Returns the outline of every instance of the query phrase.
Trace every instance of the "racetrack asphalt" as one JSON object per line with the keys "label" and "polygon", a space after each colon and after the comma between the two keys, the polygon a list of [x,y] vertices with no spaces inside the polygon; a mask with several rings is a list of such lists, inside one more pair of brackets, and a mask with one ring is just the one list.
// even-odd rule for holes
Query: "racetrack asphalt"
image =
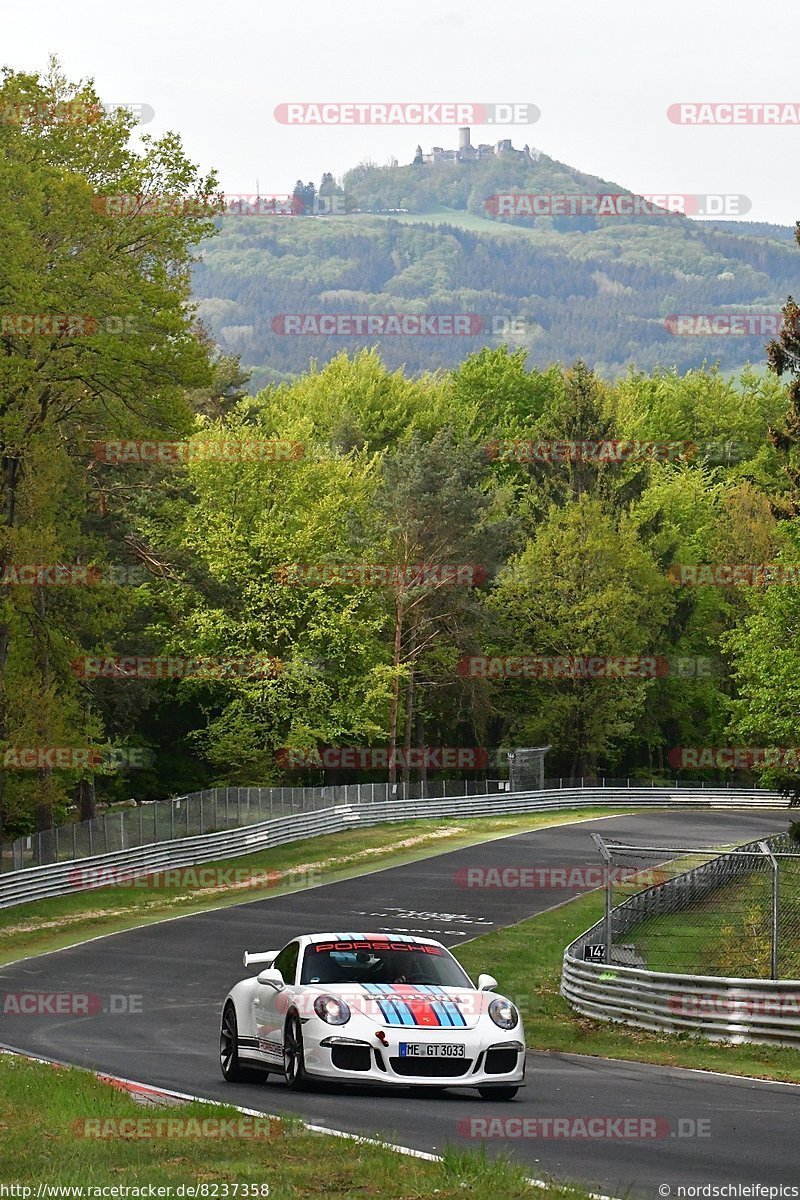
{"label": "racetrack asphalt", "polygon": [[[599,860],[590,833],[648,845],[702,846],[751,840],[787,828],[787,810],[690,810],[643,813],[548,827],[303,891],[151,925],[0,967],[0,992],[88,993],[102,997],[108,1011],[112,996],[141,996],[140,1013],[101,1011],[88,1016],[2,1014],[0,1040],[6,1046],[148,1083],[273,1113],[292,1113],[314,1123],[439,1154],[448,1145],[512,1154],[536,1176],[580,1181],[610,1195],[657,1196],[659,1185],[669,1185],[676,1200],[679,1185],[755,1183],[786,1186],[800,1184],[797,1126],[800,1089],[792,1086],[663,1067],[579,1056],[544,1052],[529,1052],[526,1086],[512,1102],[484,1101],[471,1091],[418,1095],[408,1091],[318,1088],[309,1093],[293,1094],[273,1075],[264,1085],[225,1085],[218,1069],[218,1014],[227,989],[249,973],[242,966],[242,951],[274,949],[300,932],[397,929],[433,936],[451,946],[543,911],[579,893],[564,888],[464,889],[457,874],[467,867],[597,867]],[[659,1119],[666,1135],[640,1140],[515,1137],[509,1139],[465,1137],[469,1120],[495,1118],[631,1117]],[[706,1119],[709,1136],[678,1136]]]}

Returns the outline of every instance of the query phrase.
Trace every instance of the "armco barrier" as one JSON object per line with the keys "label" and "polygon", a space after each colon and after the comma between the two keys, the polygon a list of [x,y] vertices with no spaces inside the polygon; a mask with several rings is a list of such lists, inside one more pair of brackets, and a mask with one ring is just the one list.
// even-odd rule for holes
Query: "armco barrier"
{"label": "armco barrier", "polygon": [[[605,943],[605,917],[565,948],[562,967],[561,993],[580,1014],[655,1031],[688,1032],[733,1043],[756,1042],[800,1046],[800,980],[766,980],[652,971],[615,962],[613,944],[610,963],[583,961],[584,945]],[[758,841],[739,846],[733,854],[723,854],[696,868],[636,894],[610,912],[613,941],[630,932],[643,920],[666,907],[671,889],[680,888],[687,899],[702,899],[706,893],[735,880],[742,873],[751,869],[758,855]],[[765,839],[772,850],[778,852],[786,846],[786,834]]]}
{"label": "armco barrier", "polygon": [[[405,782],[366,782],[319,786],[228,786],[204,790],[159,801],[123,806],[82,821],[72,822],[4,841],[0,830],[0,872],[16,871],[58,862],[74,861],[160,842],[169,842],[261,823],[284,816],[325,809],[338,805],[383,802],[401,804],[414,799],[437,799],[494,794],[506,791],[529,791],[529,787],[510,788],[508,780],[433,780]],[[665,780],[649,782],[650,788],[682,790],[686,793],[716,789],[705,781]],[[548,791],[598,786],[593,781],[554,779],[529,786]],[[602,778],[600,787],[630,789],[633,780]],[[727,790],[740,791],[739,786],[725,785]]]}
{"label": "armco barrier", "polygon": [[583,962],[570,956],[568,950],[564,958],[561,992],[576,1010],[590,1017],[615,1021],[654,1031],[677,1033],[688,1031],[715,1040],[725,1040],[733,1043],[756,1042],[800,1045],[800,981],[773,981],[652,972],[639,968]]}
{"label": "armco barrier", "polygon": [[464,818],[594,807],[624,808],[655,807],[785,807],[787,802],[777,794],[759,790],[712,789],[677,791],[667,788],[616,788],[602,787],[492,794],[382,802],[378,801],[336,805],[215,833],[160,842],[64,862],[28,868],[0,875],[0,908],[91,888],[76,875],[118,871],[132,877],[244,855],[306,838],[356,827],[421,818]]}

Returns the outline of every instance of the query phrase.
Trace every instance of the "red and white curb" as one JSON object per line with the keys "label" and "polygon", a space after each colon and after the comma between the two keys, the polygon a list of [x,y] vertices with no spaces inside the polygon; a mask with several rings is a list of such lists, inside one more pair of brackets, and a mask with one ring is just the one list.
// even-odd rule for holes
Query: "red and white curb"
{"label": "red and white curb", "polygon": [[[148,1107],[174,1106],[189,1102],[196,1102],[234,1109],[244,1115],[256,1117],[266,1117],[279,1122],[286,1119],[278,1115],[218,1101],[205,1097],[150,1085],[41,1056],[0,1044],[0,1055],[12,1056],[47,1065],[56,1070],[63,1069],[81,1070],[90,1074],[99,1081],[129,1094],[134,1101]],[[363,1145],[370,1145],[431,1162],[443,1162],[442,1156],[373,1138],[366,1137],[319,1125],[309,1123],[297,1118],[302,1126],[311,1133],[342,1138]],[[534,1187],[545,1189],[553,1189],[553,1183],[531,1178],[527,1181]],[[615,1197],[589,1192],[590,1200],[618,1200]]]}

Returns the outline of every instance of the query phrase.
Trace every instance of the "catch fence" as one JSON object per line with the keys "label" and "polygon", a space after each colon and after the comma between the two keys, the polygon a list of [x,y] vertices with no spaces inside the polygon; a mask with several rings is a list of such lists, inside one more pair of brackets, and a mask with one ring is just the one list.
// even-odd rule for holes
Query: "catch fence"
{"label": "catch fence", "polygon": [[[214,788],[154,802],[144,802],[102,813],[89,820],[73,822],[4,842],[0,836],[0,874],[54,863],[75,861],[103,854],[239,828],[295,814],[306,814],[341,805],[397,802],[400,806],[408,801],[466,796],[495,795],[514,791],[507,779],[483,780],[438,780],[410,783],[363,783],[329,786],[291,787],[287,786]],[[659,780],[644,784],[635,779],[555,778],[544,779],[544,787],[533,791],[544,799],[549,792],[608,790],[609,799],[621,789],[633,793],[663,794],[665,803],[670,803],[669,791],[709,793],[709,802],[721,793],[748,804],[775,803],[775,794],[765,790],[699,781]]]}

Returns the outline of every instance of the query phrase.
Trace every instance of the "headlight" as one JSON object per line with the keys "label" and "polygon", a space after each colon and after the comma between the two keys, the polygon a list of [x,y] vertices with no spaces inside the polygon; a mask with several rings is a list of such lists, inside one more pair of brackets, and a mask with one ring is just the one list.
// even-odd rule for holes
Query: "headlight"
{"label": "headlight", "polygon": [[351,1014],[349,1007],[342,999],[333,995],[321,995],[314,1000],[314,1011],[325,1022],[332,1025],[343,1025],[349,1021]]}
{"label": "headlight", "polygon": [[506,1030],[514,1028],[518,1024],[519,1017],[518,1013],[514,1005],[508,1000],[501,998],[496,998],[489,1006],[488,1011],[491,1018],[495,1024],[501,1028]]}

